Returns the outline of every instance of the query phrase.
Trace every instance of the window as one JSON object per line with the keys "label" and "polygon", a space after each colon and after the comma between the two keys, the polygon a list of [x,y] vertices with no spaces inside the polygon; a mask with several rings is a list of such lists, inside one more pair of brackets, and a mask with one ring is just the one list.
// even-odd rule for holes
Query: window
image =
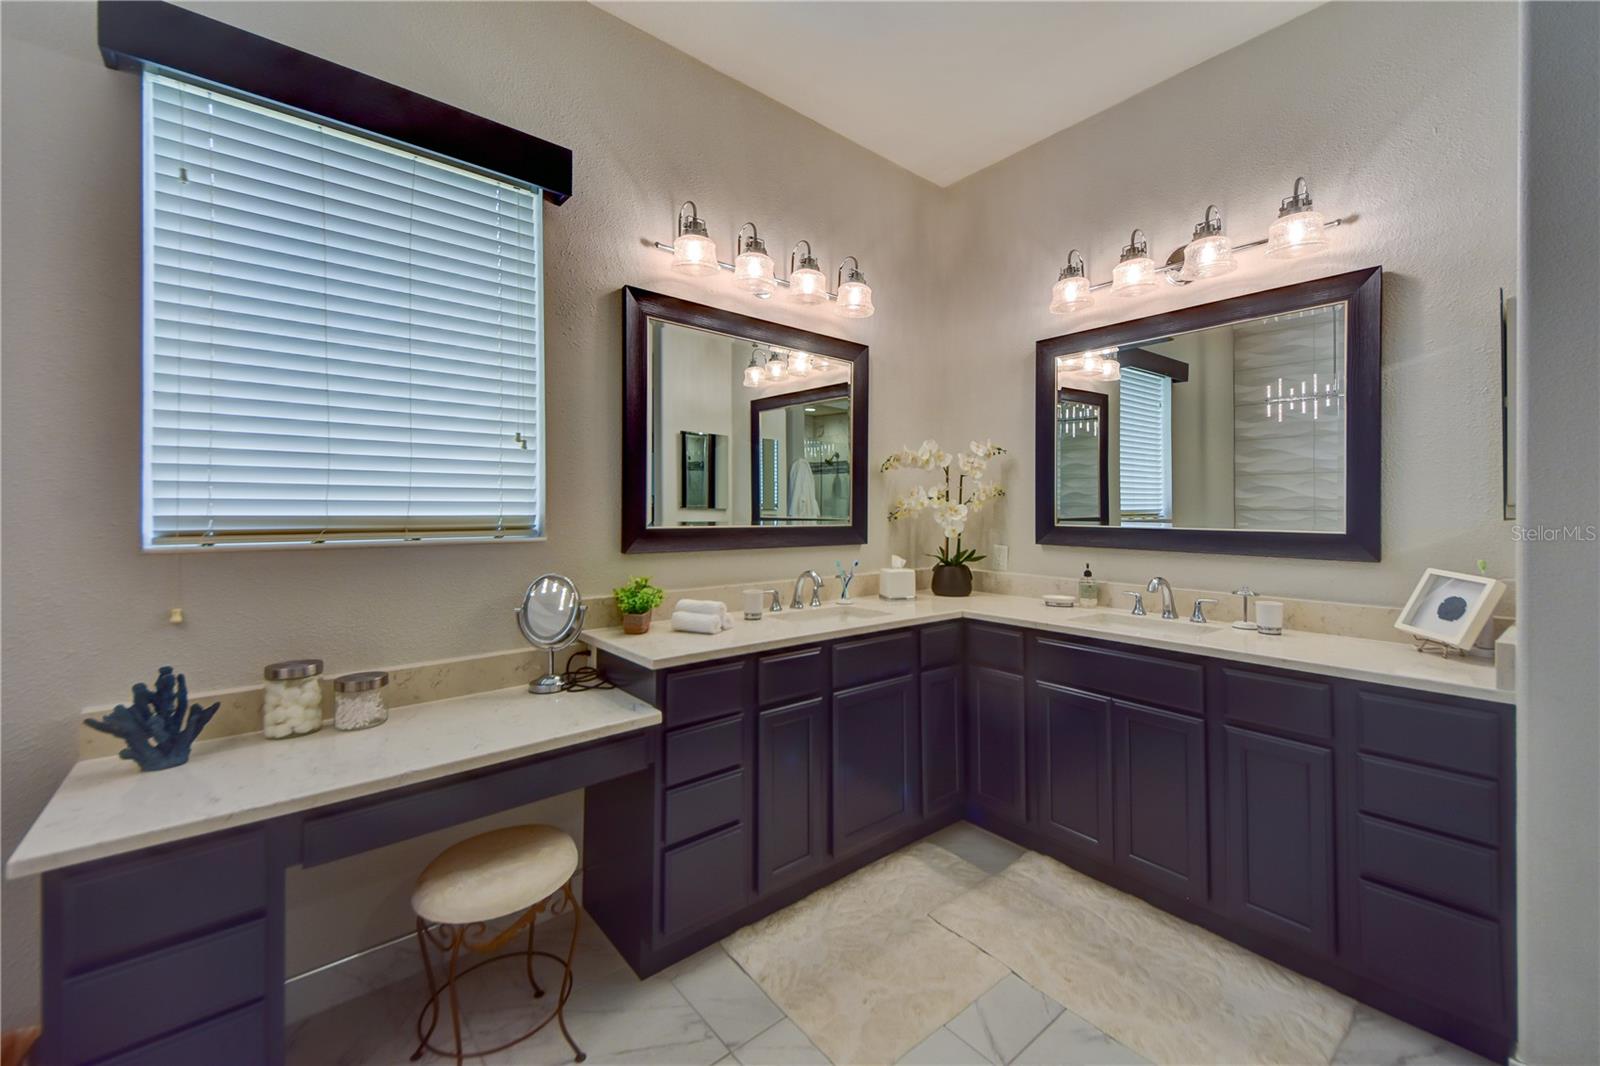
{"label": "window", "polygon": [[1121,371],[1119,397],[1119,495],[1122,523],[1167,523],[1171,521],[1171,380],[1165,376],[1125,366]]}
{"label": "window", "polygon": [[538,536],[544,523],[541,190],[488,176],[346,129],[147,70],[144,76],[145,390],[143,534],[146,547]]}

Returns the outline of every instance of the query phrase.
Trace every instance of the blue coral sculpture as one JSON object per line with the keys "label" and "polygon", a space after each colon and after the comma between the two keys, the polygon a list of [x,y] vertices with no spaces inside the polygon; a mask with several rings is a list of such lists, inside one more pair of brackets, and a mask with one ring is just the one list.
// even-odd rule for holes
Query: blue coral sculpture
{"label": "blue coral sculpture", "polygon": [[95,730],[122,738],[127,744],[118,757],[136,762],[142,771],[160,770],[187,763],[192,744],[220,707],[220,702],[205,708],[197,704],[188,707],[187,722],[183,718],[187,701],[187,685],[183,675],[175,675],[171,666],[162,666],[153,692],[143,683],[132,686],[134,701],[132,707],[119,705],[102,719],[86,719],[85,724]]}

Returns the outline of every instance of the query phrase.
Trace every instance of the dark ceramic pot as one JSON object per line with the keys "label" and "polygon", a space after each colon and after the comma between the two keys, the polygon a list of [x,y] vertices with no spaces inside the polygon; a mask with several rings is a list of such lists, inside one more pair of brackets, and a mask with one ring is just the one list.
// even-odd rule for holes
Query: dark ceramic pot
{"label": "dark ceramic pot", "polygon": [[969,596],[972,590],[973,578],[971,570],[965,565],[949,566],[937,563],[933,568],[931,586],[933,593],[938,596],[959,597]]}

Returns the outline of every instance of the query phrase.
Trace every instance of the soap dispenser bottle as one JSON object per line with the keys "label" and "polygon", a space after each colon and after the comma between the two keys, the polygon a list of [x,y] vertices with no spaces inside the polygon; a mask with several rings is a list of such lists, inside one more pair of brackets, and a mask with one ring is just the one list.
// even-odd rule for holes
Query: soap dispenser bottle
{"label": "soap dispenser bottle", "polygon": [[1088,564],[1086,564],[1083,574],[1078,583],[1078,591],[1077,602],[1080,607],[1093,607],[1098,606],[1098,586]]}

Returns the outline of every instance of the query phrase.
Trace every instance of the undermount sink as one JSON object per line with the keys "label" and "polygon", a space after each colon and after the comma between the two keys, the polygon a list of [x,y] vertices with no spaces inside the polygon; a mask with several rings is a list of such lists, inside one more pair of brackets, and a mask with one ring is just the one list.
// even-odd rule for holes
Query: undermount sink
{"label": "undermount sink", "polygon": [[794,622],[829,619],[839,621],[885,617],[891,613],[886,610],[858,605],[854,602],[840,603],[836,601],[813,608],[794,609],[786,607],[782,612],[768,613],[766,617],[775,620]]}
{"label": "undermount sink", "polygon": [[1080,612],[1064,611],[1070,622],[1086,624],[1112,634],[1134,636],[1160,636],[1172,639],[1184,639],[1202,641],[1221,637],[1233,631],[1226,624],[1214,622],[1194,623],[1182,618],[1174,619],[1134,615],[1130,612],[1095,610]]}

